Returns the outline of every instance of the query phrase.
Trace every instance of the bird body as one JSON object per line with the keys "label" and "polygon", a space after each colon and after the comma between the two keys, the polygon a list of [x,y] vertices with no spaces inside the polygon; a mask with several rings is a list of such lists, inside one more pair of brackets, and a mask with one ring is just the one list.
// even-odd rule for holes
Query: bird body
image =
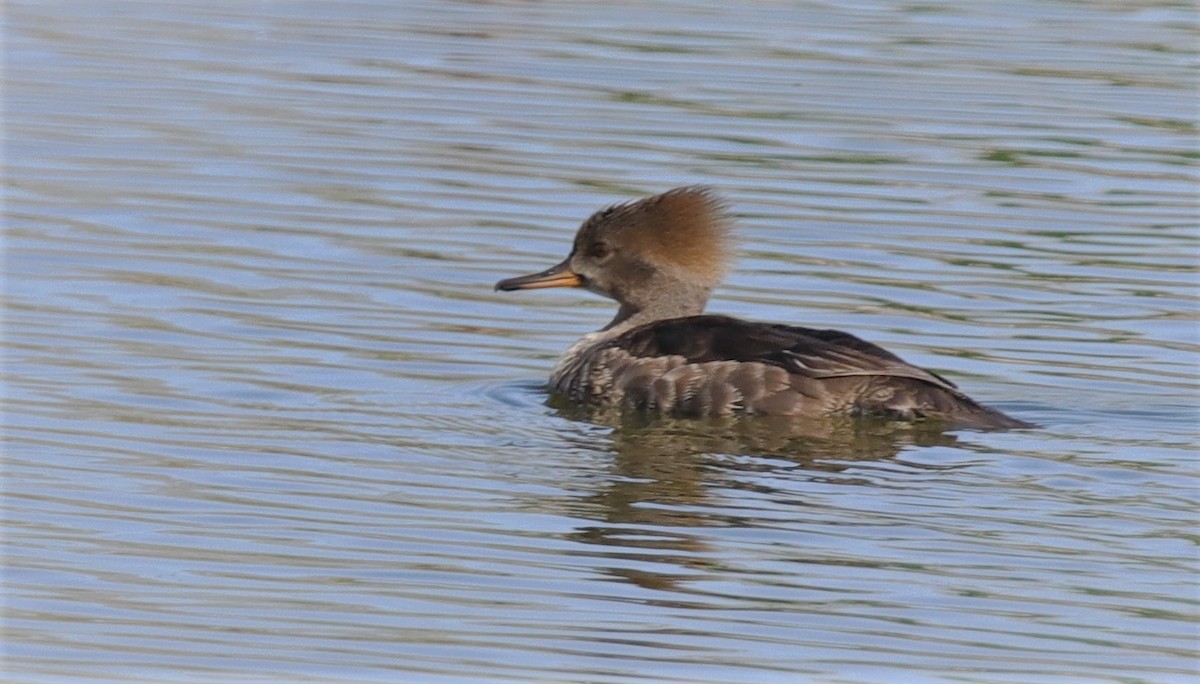
{"label": "bird body", "polygon": [[996,429],[1032,426],[974,401],[943,377],[910,364],[882,348],[847,333],[702,314],[710,294],[723,275],[728,249],[728,223],[722,202],[709,189],[688,187],[599,211],[582,224],[568,259],[546,271],[499,282],[496,289],[509,290],[564,286],[583,287],[616,300],[621,305],[611,324],[578,340],[563,356],[552,373],[550,388],[580,404],[689,416],[714,416],[740,412],[805,418],[876,415],[906,420],[937,419],[959,428]]}

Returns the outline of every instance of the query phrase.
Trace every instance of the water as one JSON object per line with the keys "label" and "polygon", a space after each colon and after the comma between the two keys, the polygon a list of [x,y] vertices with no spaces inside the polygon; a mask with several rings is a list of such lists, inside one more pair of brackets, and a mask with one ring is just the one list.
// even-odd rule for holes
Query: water
{"label": "water", "polygon": [[[757,3],[147,2],[10,2],[6,30],[6,368],[4,672],[17,681],[775,682],[780,681],[1186,681],[1197,674],[1197,619],[1196,24],[1187,2]],[[577,291],[493,293],[494,281],[556,263],[580,220],[603,205],[697,181],[719,187],[739,215],[740,259],[710,309],[745,317],[849,330],[949,376],[974,396],[1044,428],[1003,434],[907,432],[866,425],[852,435],[785,435],[766,423],[607,422],[548,401],[541,387],[559,351],[612,316],[612,305]]]}

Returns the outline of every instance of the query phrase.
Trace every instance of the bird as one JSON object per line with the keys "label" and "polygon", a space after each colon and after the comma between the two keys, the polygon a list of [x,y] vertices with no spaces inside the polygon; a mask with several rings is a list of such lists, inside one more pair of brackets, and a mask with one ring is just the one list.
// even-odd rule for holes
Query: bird
{"label": "bird", "polygon": [[910,364],[889,351],[846,332],[748,320],[703,312],[714,289],[724,278],[731,251],[731,220],[725,200],[709,186],[686,186],[598,210],[580,225],[568,256],[561,263],[537,273],[500,280],[494,289],[508,291],[556,287],[582,288],[617,302],[617,315],[600,330],[584,335],[563,354],[550,376],[549,389],[577,404],[690,418],[748,413],[790,417],[797,421],[841,417],[877,416],[900,421],[939,421],[950,428],[997,430],[1036,427],[971,399],[942,375]]}

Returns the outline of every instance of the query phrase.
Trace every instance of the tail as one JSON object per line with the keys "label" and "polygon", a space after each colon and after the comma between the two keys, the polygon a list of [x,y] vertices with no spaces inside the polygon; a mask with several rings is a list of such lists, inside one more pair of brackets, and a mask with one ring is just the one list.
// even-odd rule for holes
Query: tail
{"label": "tail", "polygon": [[989,431],[994,430],[1026,429],[1040,427],[1035,424],[1012,417],[997,409],[978,403],[964,395],[960,404],[955,410],[947,414],[930,414],[930,416],[945,421],[955,428]]}
{"label": "tail", "polygon": [[1036,428],[1037,425],[1011,417],[1001,411],[979,403],[951,386],[937,385],[917,379],[903,378],[888,378],[887,385],[894,390],[888,397],[886,392],[874,392],[874,401],[860,407],[864,412],[882,414],[905,420],[936,420],[944,423],[952,429],[997,430]]}

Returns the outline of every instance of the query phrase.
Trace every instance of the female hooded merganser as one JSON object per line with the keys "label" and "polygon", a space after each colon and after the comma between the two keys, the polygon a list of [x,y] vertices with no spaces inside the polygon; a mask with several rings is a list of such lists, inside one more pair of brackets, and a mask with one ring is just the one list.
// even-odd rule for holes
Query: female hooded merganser
{"label": "female hooded merganser", "polygon": [[900,419],[937,419],[955,427],[990,429],[1033,427],[970,399],[942,376],[909,364],[884,349],[844,332],[748,321],[702,313],[713,288],[721,281],[727,259],[729,223],[722,201],[707,187],[685,187],[640,200],[612,206],[594,214],[579,227],[571,253],[562,263],[539,273],[499,281],[495,289],[507,291],[551,287],[582,287],[617,301],[620,306],[615,318],[604,328],[581,338],[561,358],[551,376],[551,388],[579,403],[659,412],[681,416],[711,416],[740,412],[813,418],[836,416],[880,415]]}

